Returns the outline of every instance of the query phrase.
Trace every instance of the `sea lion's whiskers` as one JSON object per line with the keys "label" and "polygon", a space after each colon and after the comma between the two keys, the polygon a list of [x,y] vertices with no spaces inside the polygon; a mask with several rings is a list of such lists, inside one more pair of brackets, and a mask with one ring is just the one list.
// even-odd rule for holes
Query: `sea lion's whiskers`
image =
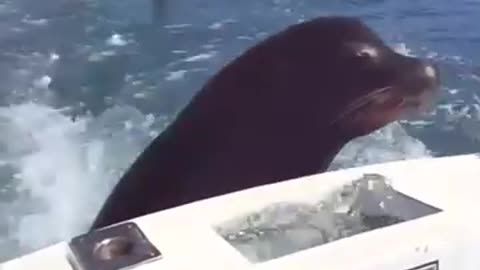
{"label": "sea lion's whiskers", "polygon": [[[383,95],[388,94],[388,91],[391,90],[392,86],[385,86],[387,87],[380,88],[373,91],[355,100],[346,107],[344,111],[339,114],[338,117],[333,120],[330,124],[334,124],[336,123],[347,116],[365,106],[375,99],[379,98]],[[401,102],[404,103],[404,101]]]}

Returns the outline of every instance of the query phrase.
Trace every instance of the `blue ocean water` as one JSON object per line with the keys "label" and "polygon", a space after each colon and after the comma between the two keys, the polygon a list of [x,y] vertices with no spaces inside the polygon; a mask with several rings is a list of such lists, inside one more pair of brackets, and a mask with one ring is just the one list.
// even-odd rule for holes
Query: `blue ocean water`
{"label": "blue ocean water", "polygon": [[[298,21],[322,15],[350,15],[360,17],[393,47],[404,53],[432,59],[440,66],[443,86],[438,105],[431,114],[422,116],[419,121],[402,122],[402,132],[389,132],[389,138],[379,137],[368,147],[386,160],[407,158],[424,155],[438,156],[475,152],[480,149],[480,99],[478,93],[480,82],[480,28],[473,26],[480,11],[480,1],[416,0],[318,1],[296,0],[241,1],[225,0],[138,0],[134,1],[92,0],[0,0],[0,216],[5,218],[0,220],[0,259],[15,256],[69,237],[84,230],[108,192],[123,171],[150,140],[162,130],[173,114],[182,108],[208,78],[234,57],[269,34]],[[379,161],[362,158],[363,163]],[[395,149],[387,148],[396,143]]]}

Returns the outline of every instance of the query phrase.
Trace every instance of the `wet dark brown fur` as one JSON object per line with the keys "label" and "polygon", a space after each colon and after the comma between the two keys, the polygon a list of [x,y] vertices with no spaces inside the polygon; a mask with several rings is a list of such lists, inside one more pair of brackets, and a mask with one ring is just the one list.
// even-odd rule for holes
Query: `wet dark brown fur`
{"label": "wet dark brown fur", "polygon": [[385,45],[377,35],[358,19],[345,17],[323,17],[294,25],[254,46],[229,64],[209,80],[177,118],[138,158],[113,190],[91,228],[98,228],[139,216],[193,201],[252,187],[316,173],[326,169],[338,151],[353,138],[369,133],[402,116],[406,111],[418,109],[428,101],[438,87],[438,76],[427,76],[425,72],[426,63],[418,59],[397,54]]}

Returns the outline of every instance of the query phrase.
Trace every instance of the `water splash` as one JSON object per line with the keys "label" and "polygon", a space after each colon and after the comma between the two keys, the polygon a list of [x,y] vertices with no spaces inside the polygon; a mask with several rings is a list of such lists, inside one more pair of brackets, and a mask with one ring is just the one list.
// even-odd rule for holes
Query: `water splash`
{"label": "water splash", "polygon": [[[2,177],[0,184],[4,195],[0,203],[1,216],[5,217],[0,226],[6,228],[0,235],[6,243],[15,243],[18,249],[15,254],[26,252],[69,238],[86,230],[108,193],[125,169],[152,138],[155,134],[155,128],[162,128],[164,123],[162,118],[156,119],[151,115],[144,115],[134,108],[128,106],[111,108],[97,118],[88,117],[79,117],[74,121],[62,110],[57,110],[48,106],[30,103],[0,108],[0,125],[3,132],[0,138],[0,173]],[[0,245],[0,254],[4,255],[3,250],[12,249],[11,244],[8,248]]]}

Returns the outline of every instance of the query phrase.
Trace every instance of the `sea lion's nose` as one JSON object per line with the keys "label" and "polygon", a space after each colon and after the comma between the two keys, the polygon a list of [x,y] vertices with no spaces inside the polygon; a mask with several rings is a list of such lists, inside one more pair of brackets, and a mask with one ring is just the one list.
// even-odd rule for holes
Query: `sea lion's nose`
{"label": "sea lion's nose", "polygon": [[438,86],[440,82],[439,81],[439,74],[438,69],[436,65],[430,62],[424,61],[422,61],[416,70],[417,70],[417,75],[420,80],[424,82],[427,86],[434,87]]}
{"label": "sea lion's nose", "polygon": [[425,77],[427,77],[433,79],[438,80],[439,76],[438,67],[433,63],[429,61],[422,61],[421,67],[422,65],[421,71]]}
{"label": "sea lion's nose", "polygon": [[402,66],[401,84],[404,85],[405,89],[409,89],[408,91],[416,95],[426,90],[436,90],[440,84],[439,72],[437,67],[434,63],[416,58],[405,58],[405,65]]}
{"label": "sea lion's nose", "polygon": [[435,67],[431,64],[425,64],[424,67],[424,72],[426,76],[432,78],[432,79],[436,79],[437,77],[437,71]]}

